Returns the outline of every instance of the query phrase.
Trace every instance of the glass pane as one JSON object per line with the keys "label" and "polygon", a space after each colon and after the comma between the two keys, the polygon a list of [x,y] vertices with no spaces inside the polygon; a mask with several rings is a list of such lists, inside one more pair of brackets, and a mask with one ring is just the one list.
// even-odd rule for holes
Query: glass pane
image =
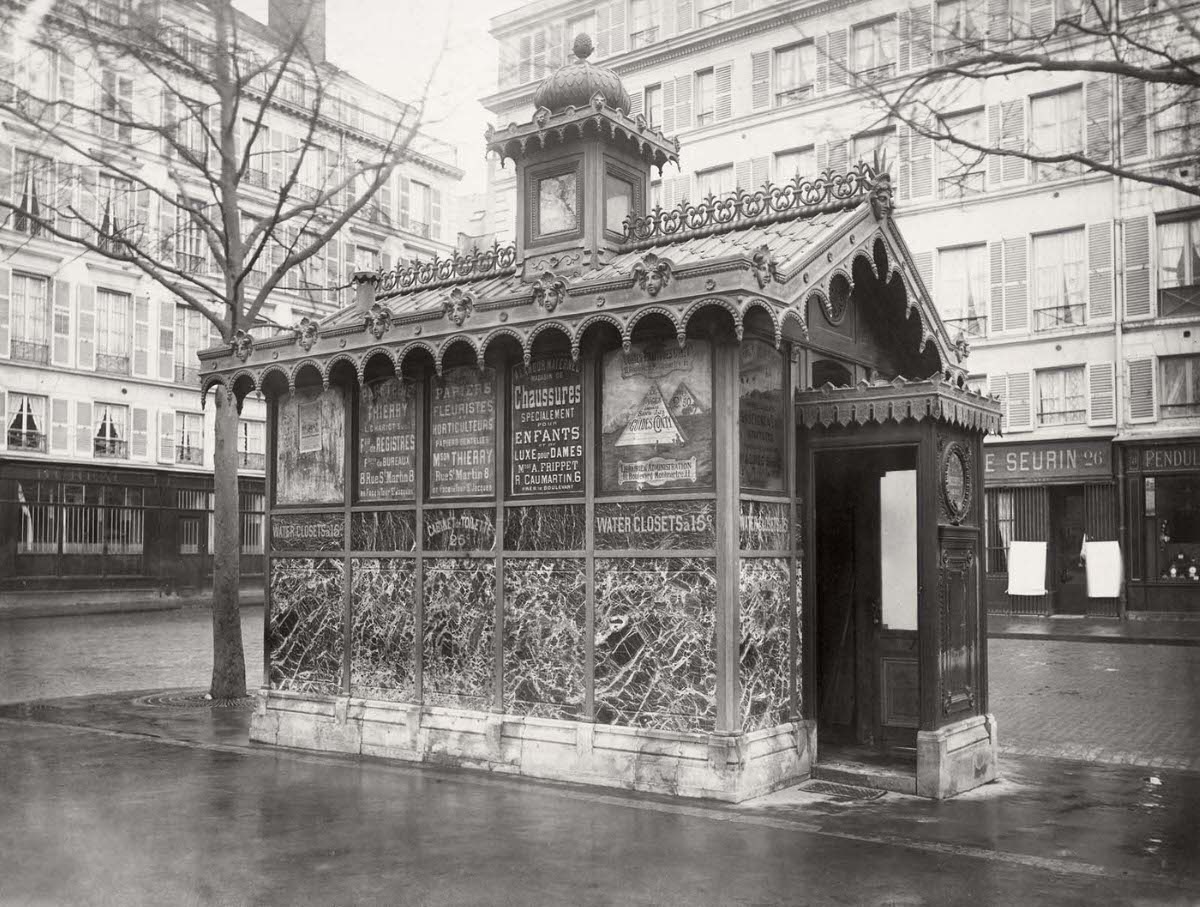
{"label": "glass pane", "polygon": [[625,219],[632,212],[633,204],[633,187],[630,182],[611,175],[605,175],[605,198],[606,202],[605,221],[606,229],[618,233],[623,232]]}
{"label": "glass pane", "polygon": [[886,472],[880,479],[882,624],[890,630],[917,630],[917,545],[916,474],[916,470],[900,470]]}
{"label": "glass pane", "polygon": [[575,230],[578,226],[577,193],[577,178],[575,172],[538,180],[539,235],[544,235]]}

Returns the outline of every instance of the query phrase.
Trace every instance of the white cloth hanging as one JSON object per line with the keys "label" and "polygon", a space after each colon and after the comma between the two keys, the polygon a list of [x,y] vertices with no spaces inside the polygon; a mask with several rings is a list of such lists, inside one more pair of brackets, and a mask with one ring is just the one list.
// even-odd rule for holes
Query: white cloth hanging
{"label": "white cloth hanging", "polygon": [[1038,596],[1046,594],[1045,582],[1047,553],[1047,542],[1013,541],[1010,545],[1008,555],[1008,584],[1007,595]]}
{"label": "white cloth hanging", "polygon": [[1086,565],[1087,595],[1091,598],[1115,598],[1119,596],[1123,578],[1123,561],[1118,541],[1093,541],[1088,541]]}

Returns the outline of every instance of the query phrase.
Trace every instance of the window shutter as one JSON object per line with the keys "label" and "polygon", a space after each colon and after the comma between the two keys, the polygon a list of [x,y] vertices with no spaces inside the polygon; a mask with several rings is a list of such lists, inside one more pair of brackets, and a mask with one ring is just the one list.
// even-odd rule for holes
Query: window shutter
{"label": "window shutter", "polygon": [[[1025,99],[1020,99],[1001,103],[1001,148],[1013,151],[1024,151],[1026,127],[1025,120]],[[1005,182],[1026,180],[1026,161],[1018,157],[1005,157],[1002,164],[1003,178]]]}
{"label": "window shutter", "polygon": [[844,173],[847,169],[848,164],[849,142],[846,141],[828,143],[826,154],[827,168],[836,173]]}
{"label": "window shutter", "polygon": [[754,158],[750,161],[751,167],[751,188],[756,191],[761,188],[770,180],[770,159],[767,155],[760,157]]}
{"label": "window shutter", "polygon": [[672,192],[673,206],[685,205],[689,203],[692,195],[692,179],[691,175],[683,175],[672,180],[673,185]]}
{"label": "window shutter", "polygon": [[51,428],[49,440],[49,448],[52,453],[70,453],[70,401],[55,398],[51,400]]}
{"label": "window shutter", "polygon": [[1113,315],[1113,301],[1114,295],[1112,225],[1111,221],[1087,225],[1088,265],[1089,274],[1088,297],[1088,321],[1109,320]]}
{"label": "window shutter", "polygon": [[52,316],[52,330],[51,361],[53,365],[70,367],[71,362],[71,286],[67,281],[54,280],[54,298]]}
{"label": "window shutter", "polygon": [[131,440],[130,449],[132,458],[143,460],[148,459],[148,411],[143,408],[134,407],[131,411]]}
{"label": "window shutter", "polygon": [[[1001,113],[999,105],[994,104],[987,107],[988,129],[988,144],[990,148],[999,148],[1001,140]],[[988,159],[988,183],[994,187],[999,186],[1002,182],[1002,171],[1003,157],[997,154],[989,154]]]}
{"label": "window shutter", "polygon": [[[934,267],[933,252],[924,252],[913,255],[913,261],[918,275],[928,295],[933,299],[934,275],[933,271]],[[935,298],[935,305],[937,301]]]}
{"label": "window shutter", "polygon": [[907,19],[909,23],[909,63],[912,71],[921,71],[929,67],[932,62],[933,29],[931,8],[927,5],[919,5],[908,10]]}
{"label": "window shutter", "polygon": [[1149,217],[1143,216],[1124,220],[1124,314],[1126,318],[1150,317],[1153,313],[1150,278],[1150,250]]}
{"label": "window shutter", "polygon": [[1054,21],[1054,0],[1029,0],[1029,23],[1031,33],[1036,36],[1043,36],[1049,34],[1053,27]]}
{"label": "window shutter", "polygon": [[897,129],[897,159],[892,168],[896,177],[896,195],[898,199],[904,200],[910,198],[911,174],[911,128],[905,125],[900,125]]}
{"label": "window shutter", "polygon": [[390,271],[392,266],[390,254],[385,252],[380,255],[381,266],[382,270],[386,273]]}
{"label": "window shutter", "polygon": [[846,87],[848,83],[848,34],[846,29],[839,29],[828,34],[828,81],[830,90]]}
{"label": "window shutter", "polygon": [[770,68],[771,51],[763,51],[751,54],[751,77],[752,109],[759,110],[770,106]]}
{"label": "window shutter", "polygon": [[1144,422],[1155,421],[1156,414],[1155,360],[1151,358],[1128,360],[1129,396],[1129,416],[1131,422]]}
{"label": "window shutter", "polygon": [[672,0],[665,0],[662,5],[661,12],[660,38],[665,39],[675,34],[679,29],[677,22],[677,3]]}
{"label": "window shutter", "polygon": [[1009,40],[1010,15],[1009,0],[988,0],[987,7],[988,22],[987,31],[987,40],[990,48],[995,49],[1002,47]]}
{"label": "window shutter", "polygon": [[714,71],[715,93],[714,118],[717,123],[728,120],[732,117],[732,62],[715,67]]}
{"label": "window shutter", "polygon": [[269,188],[276,190],[282,186],[286,178],[290,177],[292,173],[284,174],[285,143],[285,135],[278,129],[268,129],[268,135],[270,142],[270,152]]}
{"label": "window shutter", "polygon": [[161,125],[163,129],[162,144],[162,154],[169,159],[174,156],[174,146],[171,139],[177,135],[176,116],[176,98],[170,90],[164,88],[161,94]]}
{"label": "window shutter", "polygon": [[1006,408],[1009,416],[1009,429],[1013,431],[1032,430],[1031,381],[1031,376],[1029,372],[1020,372],[1007,375],[1008,403]]}
{"label": "window shutter", "polygon": [[933,195],[933,140],[913,130],[908,145],[909,169],[907,190],[911,199],[927,198]]}
{"label": "window shutter", "polygon": [[64,52],[57,55],[58,82],[59,120],[64,123],[70,124],[74,121],[75,85],[75,68],[73,60]]}
{"label": "window shutter", "polygon": [[80,456],[91,457],[93,452],[92,404],[88,402],[76,402],[75,411],[75,455]]}
{"label": "window shutter", "polygon": [[[596,32],[594,44],[595,49],[594,56],[598,59],[607,56],[609,52],[609,33],[611,28],[612,12],[612,4],[604,3],[596,8]],[[524,45],[523,41],[522,56],[525,57]],[[523,82],[528,80],[523,78]]]}
{"label": "window shutter", "polygon": [[158,308],[159,312],[158,379],[168,381],[174,381],[174,343],[176,308],[173,298],[160,301]]}
{"label": "window shutter", "polygon": [[78,313],[77,324],[78,330],[77,367],[82,370],[95,371],[95,289],[87,285],[80,285],[77,290],[78,304]]}
{"label": "window shutter", "polygon": [[402,175],[400,178],[400,225],[402,229],[410,229],[411,217],[410,211],[411,205],[411,183],[409,178]]}
{"label": "window shutter", "polygon": [[626,0],[614,0],[610,5],[610,23],[608,47],[608,53],[612,54],[623,53],[626,49],[627,32],[626,15]]}
{"label": "window shutter", "polygon": [[95,234],[96,228],[101,225],[101,219],[97,215],[99,205],[98,200],[98,169],[94,167],[82,166],[77,169],[77,182],[76,203],[79,216],[77,225],[80,232],[76,235],[82,238],[92,238]]}
{"label": "window shutter", "polygon": [[1004,269],[1005,275],[1004,298],[1004,330],[1012,332],[1027,332],[1029,319],[1027,289],[1027,237],[1004,239]]}
{"label": "window shutter", "polygon": [[1114,367],[1112,362],[1094,364],[1088,365],[1088,425],[1110,425],[1115,423],[1114,379]]}
{"label": "window shutter", "polygon": [[175,461],[175,444],[174,411],[164,410],[158,413],[158,430],[159,434],[158,455],[158,462],[172,463]]}
{"label": "window shutter", "polygon": [[748,192],[754,191],[751,160],[744,160],[735,163],[735,187]]}
{"label": "window shutter", "polygon": [[661,125],[663,133],[668,136],[673,136],[676,131],[675,96],[675,79],[666,79],[662,84],[662,113],[663,121]]}
{"label": "window shutter", "polygon": [[436,187],[431,187],[430,195],[431,199],[431,235],[433,239],[441,239],[442,233],[442,196],[440,188]]}
{"label": "window shutter", "polygon": [[1086,145],[1086,155],[1098,161],[1108,161],[1111,155],[1111,80],[1107,77],[1089,80],[1085,85]]}
{"label": "window shutter", "polygon": [[1122,78],[1120,82],[1121,100],[1121,146],[1123,158],[1135,158],[1145,156],[1149,150],[1148,133],[1147,85],[1144,81],[1132,78]]}
{"label": "window shutter", "polygon": [[822,92],[829,90],[829,71],[828,58],[829,48],[828,34],[817,35],[815,40],[816,62],[816,82],[815,91]]}
{"label": "window shutter", "polygon": [[677,13],[677,31],[682,32],[694,29],[695,27],[693,16],[694,12],[693,0],[679,0],[676,7]]}
{"label": "window shutter", "polygon": [[150,309],[150,301],[148,296],[141,295],[134,298],[133,353],[132,372],[135,376],[148,377],[150,373],[149,359]]}
{"label": "window shutter", "polygon": [[10,358],[10,335],[11,313],[10,305],[11,291],[11,270],[6,267],[0,267],[0,358]]}
{"label": "window shutter", "polygon": [[[16,201],[16,194],[13,190],[13,149],[11,145],[0,143],[0,197],[10,201]],[[0,226],[6,225],[12,217],[12,212],[8,210],[0,210]]]}
{"label": "window shutter", "polygon": [[1007,375],[992,375],[989,379],[989,384],[988,389],[989,395],[997,398],[1001,401],[1002,407],[1002,416],[1001,431],[1005,433],[1008,429],[1008,410]]}
{"label": "window shutter", "polygon": [[75,194],[77,187],[76,167],[61,161],[56,161],[54,165],[55,179],[55,195],[53,217],[56,226],[68,236],[80,237],[86,234],[78,224],[72,209],[75,205]]}
{"label": "window shutter", "polygon": [[675,128],[677,132],[685,130],[692,126],[693,108],[693,74],[686,74],[675,79],[675,98],[676,102],[675,121]]}
{"label": "window shutter", "polygon": [[1004,330],[1003,312],[1004,296],[1003,249],[1003,242],[998,240],[988,242],[990,269],[990,300],[988,333],[1000,332]]}
{"label": "window shutter", "polygon": [[635,118],[640,115],[643,115],[644,89],[630,90],[630,117]]}
{"label": "window shutter", "polygon": [[911,15],[911,10],[901,10],[897,13],[896,20],[897,50],[897,70],[902,73],[908,71],[912,66]]}

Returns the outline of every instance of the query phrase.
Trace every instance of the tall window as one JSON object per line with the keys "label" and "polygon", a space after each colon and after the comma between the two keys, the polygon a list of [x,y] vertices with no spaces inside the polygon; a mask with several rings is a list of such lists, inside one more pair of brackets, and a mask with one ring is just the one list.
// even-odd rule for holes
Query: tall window
{"label": "tall window", "polygon": [[889,77],[894,73],[896,60],[896,21],[893,17],[853,28],[853,70],[861,79]]}
{"label": "tall window", "polygon": [[203,206],[200,202],[180,196],[176,199],[175,218],[175,259],[176,267],[191,274],[205,270],[207,260],[205,240],[200,225],[194,221],[192,209],[198,210]]}
{"label": "tall window", "polygon": [[661,20],[661,0],[632,0],[630,11],[630,39],[631,49],[637,49],[655,43],[659,37],[659,27]]}
{"label": "tall window", "polygon": [[664,200],[662,179],[653,181],[649,184],[648,203],[650,211],[662,207]]}
{"label": "tall window", "polygon": [[816,173],[816,162],[814,146],[811,145],[780,152],[775,155],[775,164],[774,177],[777,183],[782,183],[798,178],[803,179],[812,178]]}
{"label": "tall window", "polygon": [[1171,156],[1193,152],[1200,146],[1200,87],[1188,86],[1159,85],[1154,88],[1154,119],[1157,153],[1162,156]]}
{"label": "tall window", "polygon": [[645,87],[644,102],[644,111],[648,124],[654,126],[660,126],[662,122],[662,88],[661,84]]}
{"label": "tall window", "polygon": [[175,416],[176,434],[176,462],[195,465],[203,465],[203,449],[204,433],[203,416],[200,414],[176,412]]}
{"label": "tall window", "polygon": [[1194,215],[1189,218],[1171,220],[1157,224],[1159,267],[1159,315],[1166,317],[1177,315],[1194,315],[1200,312],[1200,215]]}
{"label": "tall window", "polygon": [[877,154],[890,165],[897,163],[896,134],[894,128],[888,128],[854,136],[852,140],[852,160],[872,163]]}
{"label": "tall window", "polygon": [[19,150],[14,153],[14,167],[12,177],[12,200],[17,209],[11,216],[10,222],[13,229],[34,236],[43,234],[42,222],[54,223],[55,189],[55,170],[53,160],[43,156]]}
{"label": "tall window", "polygon": [[127,142],[132,141],[133,97],[133,78],[121,75],[112,70],[106,69],[101,72],[100,85],[101,89],[99,119],[99,132],[102,137]]}
{"label": "tall window", "polygon": [[1051,330],[1084,323],[1086,311],[1084,294],[1086,275],[1086,260],[1084,230],[1081,228],[1033,237],[1033,254],[1034,290],[1033,310],[1035,331]]}
{"label": "tall window", "polygon": [[935,42],[939,61],[946,61],[978,47],[984,36],[984,12],[977,0],[947,0],[938,4],[936,9]]}
{"label": "tall window", "polygon": [[[1082,88],[1075,87],[1069,89],[1031,98],[1030,107],[1031,122],[1030,137],[1031,150],[1035,153],[1054,155],[1082,152],[1083,148],[1083,101]],[[1033,169],[1035,180],[1050,180],[1069,174],[1081,172],[1079,163],[1070,161],[1048,163],[1036,162]]]}
{"label": "tall window", "polygon": [[1013,493],[1012,489],[989,488],[985,490],[986,502],[986,546],[987,550],[986,569],[987,573],[1007,573],[1007,556],[1015,527],[1015,519]]}
{"label": "tall window", "polygon": [[717,198],[723,197],[734,190],[734,169],[731,164],[698,172],[696,176],[696,188],[698,198],[705,199],[710,195]]}
{"label": "tall window", "polygon": [[1200,355],[1182,356],[1164,357],[1160,360],[1161,370],[1162,399],[1160,405],[1162,418],[1180,418],[1200,416]]}
{"label": "tall window", "polygon": [[[986,156],[984,152],[949,141],[938,141],[936,145],[938,173],[938,195],[943,198],[959,198],[980,193],[985,190],[986,167]],[[942,127],[947,134],[982,147],[987,147],[983,107],[979,109],[946,116],[942,121]]]}
{"label": "tall window", "polygon": [[96,414],[93,447],[94,456],[104,458],[128,458],[128,409],[122,405],[99,403],[93,408]]}
{"label": "tall window", "polygon": [[240,420],[238,431],[238,466],[254,470],[263,470],[265,466],[265,423],[260,421]]}
{"label": "tall window", "polygon": [[[11,64],[11,83],[0,88],[6,96],[12,98],[22,109],[35,114],[43,109],[45,105],[52,101],[56,56],[53,50],[37,44],[26,44],[22,52],[16,54]],[[11,37],[4,39],[11,41]]]}
{"label": "tall window", "polygon": [[13,272],[11,280],[11,355],[13,359],[44,364],[49,363],[49,340],[48,321],[50,282],[48,278]]}
{"label": "tall window", "polygon": [[697,17],[698,27],[702,28],[729,19],[732,15],[733,2],[722,2],[714,3],[708,2],[698,10]]}
{"label": "tall window", "polygon": [[96,370],[114,374],[129,374],[131,336],[130,323],[131,297],[127,294],[101,289],[96,292]]}
{"label": "tall window", "polygon": [[696,125],[701,126],[714,122],[715,112],[715,78],[713,69],[701,70],[695,74],[695,109]]}
{"label": "tall window", "polygon": [[356,270],[373,272],[378,271],[381,266],[380,250],[361,245],[357,245],[355,255],[355,264]]}
{"label": "tall window", "polygon": [[937,304],[952,338],[960,332],[969,337],[982,337],[985,333],[989,289],[987,245],[981,244],[939,250],[937,268]]}
{"label": "tall window", "polygon": [[812,41],[808,41],[775,50],[775,93],[776,105],[780,106],[796,102],[811,96],[813,91],[816,68],[815,45]]}
{"label": "tall window", "polygon": [[575,59],[573,48],[573,43],[576,36],[583,34],[597,36],[597,17],[595,11],[567,19],[565,38],[563,42],[564,54],[561,64],[572,63]]}
{"label": "tall window", "polygon": [[1038,426],[1047,426],[1084,423],[1086,419],[1086,401],[1083,366],[1037,371],[1038,410]]}
{"label": "tall window", "polygon": [[175,311],[174,351],[175,365],[175,383],[187,386],[197,386],[199,381],[199,365],[198,354],[208,342],[210,323],[201,313],[187,306],[177,305]]}
{"label": "tall window", "polygon": [[7,445],[11,449],[46,452],[46,421],[47,397],[9,392],[8,397],[7,434]]}
{"label": "tall window", "polygon": [[412,232],[423,237],[429,237],[431,233],[432,207],[432,194],[431,187],[425,184],[414,180],[411,184],[410,217],[410,228]]}
{"label": "tall window", "polygon": [[132,181],[101,172],[98,178],[98,197],[101,206],[98,241],[101,248],[112,251],[117,251],[121,241],[130,242],[135,241],[134,230],[133,204],[134,192]]}
{"label": "tall window", "polygon": [[246,554],[260,554],[264,553],[265,527],[265,494],[261,492],[239,492],[239,509],[241,517],[241,553]]}

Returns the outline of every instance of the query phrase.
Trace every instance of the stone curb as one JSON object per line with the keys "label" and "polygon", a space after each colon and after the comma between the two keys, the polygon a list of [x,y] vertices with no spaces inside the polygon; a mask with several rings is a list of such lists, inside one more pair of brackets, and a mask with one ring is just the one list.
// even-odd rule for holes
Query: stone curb
{"label": "stone curb", "polygon": [[1160,645],[1192,647],[1200,647],[1200,636],[1133,636],[1101,634],[1018,631],[988,631],[988,639],[1012,639],[1065,641],[1078,642],[1125,644]]}
{"label": "stone curb", "polygon": [[[40,601],[20,600],[0,601],[0,621],[33,618],[59,617],[163,611],[208,608],[211,604],[211,594],[190,596],[167,596],[119,601],[97,600],[52,600]],[[240,596],[240,605],[249,607],[262,606],[264,602],[264,592],[244,590]]]}

